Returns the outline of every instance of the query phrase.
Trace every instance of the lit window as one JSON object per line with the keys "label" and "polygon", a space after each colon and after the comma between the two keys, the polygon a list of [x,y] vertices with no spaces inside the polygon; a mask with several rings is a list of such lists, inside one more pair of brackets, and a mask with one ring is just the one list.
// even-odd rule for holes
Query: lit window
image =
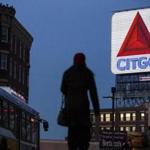
{"label": "lit window", "polygon": [[104,114],[101,114],[100,117],[100,121],[103,122],[104,120]]}
{"label": "lit window", "polygon": [[136,131],[136,127],[134,125],[132,128],[132,131]]}
{"label": "lit window", "polygon": [[8,41],[8,26],[4,25],[2,25],[1,28],[1,42],[3,42],[7,43]]}
{"label": "lit window", "polygon": [[124,131],[124,127],[120,127],[120,131]]}
{"label": "lit window", "polygon": [[145,117],[145,115],[143,111],[141,114],[141,120],[144,121]]}
{"label": "lit window", "polygon": [[110,120],[110,114],[106,114],[105,116],[106,122],[109,122]]}
{"label": "lit window", "polygon": [[126,121],[130,121],[131,119],[131,114],[130,113],[126,113],[125,115],[126,119]]}
{"label": "lit window", "polygon": [[132,121],[136,121],[136,113],[132,113]]}
{"label": "lit window", "polygon": [[122,112],[120,115],[120,121],[124,121],[124,114]]}
{"label": "lit window", "polygon": [[101,127],[101,130],[104,130],[104,127]]}
{"label": "lit window", "polygon": [[110,130],[111,127],[107,127],[104,129],[109,130]]}
{"label": "lit window", "polygon": [[128,133],[130,131],[130,127],[125,127],[125,129]]}
{"label": "lit window", "polygon": [[2,52],[0,60],[0,69],[5,70],[7,70],[7,54],[3,54]]}

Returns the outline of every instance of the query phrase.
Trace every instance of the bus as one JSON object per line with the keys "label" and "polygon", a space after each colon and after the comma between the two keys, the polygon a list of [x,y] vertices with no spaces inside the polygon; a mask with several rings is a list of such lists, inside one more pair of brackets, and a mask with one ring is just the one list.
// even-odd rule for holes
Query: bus
{"label": "bus", "polygon": [[40,140],[40,124],[41,120],[38,112],[32,108],[18,97],[8,92],[1,88],[0,89],[0,148],[1,150],[4,145],[7,145],[7,149],[10,150],[39,150],[40,148],[40,144],[39,146]]}

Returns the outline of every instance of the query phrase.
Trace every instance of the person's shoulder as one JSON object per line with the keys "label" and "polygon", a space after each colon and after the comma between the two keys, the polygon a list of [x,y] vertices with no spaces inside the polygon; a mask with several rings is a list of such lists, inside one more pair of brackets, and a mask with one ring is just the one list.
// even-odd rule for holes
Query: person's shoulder
{"label": "person's shoulder", "polygon": [[74,69],[74,67],[72,66],[68,68],[64,71],[64,75],[66,75],[73,71]]}
{"label": "person's shoulder", "polygon": [[94,74],[92,70],[87,67],[86,66],[86,71],[90,76],[94,76]]}

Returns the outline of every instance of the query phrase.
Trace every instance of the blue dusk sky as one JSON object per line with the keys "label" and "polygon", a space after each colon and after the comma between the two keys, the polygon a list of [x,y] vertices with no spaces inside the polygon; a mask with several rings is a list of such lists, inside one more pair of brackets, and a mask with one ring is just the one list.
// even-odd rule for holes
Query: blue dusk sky
{"label": "blue dusk sky", "polygon": [[35,109],[40,113],[41,118],[48,120],[49,124],[49,131],[45,133],[41,127],[41,139],[63,139],[67,134],[67,129],[57,125],[56,120],[61,102],[61,96],[60,87],[63,71],[71,65],[73,56],[77,52],[82,52],[86,54],[87,60],[87,65],[92,69],[95,74],[96,83],[101,107],[105,108],[111,106],[110,100],[103,99],[103,96],[109,96],[111,89],[111,87],[115,85],[115,76],[111,72],[110,66],[111,62],[111,18],[114,11],[119,10],[132,9],[150,6],[150,0],[0,0],[0,2],[14,6],[16,10],[16,17],[21,23],[31,34],[34,39],[31,50],[30,61],[31,66],[30,70],[30,74],[29,105]]}

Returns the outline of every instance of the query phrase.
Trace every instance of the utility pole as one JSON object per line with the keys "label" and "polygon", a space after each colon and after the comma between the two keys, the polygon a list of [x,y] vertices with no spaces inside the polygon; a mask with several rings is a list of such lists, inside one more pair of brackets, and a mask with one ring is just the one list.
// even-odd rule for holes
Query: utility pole
{"label": "utility pole", "polygon": [[115,104],[114,106],[115,102],[115,98],[116,88],[114,87],[111,88],[112,96],[112,145],[114,150],[114,133],[115,123],[114,119],[115,111],[115,106],[114,108]]}
{"label": "utility pole", "polygon": [[112,87],[111,90],[112,95],[111,96],[103,97],[106,98],[111,98],[112,102],[112,113],[111,117],[112,121],[112,125],[111,129],[112,133],[112,150],[114,150],[114,134],[115,122],[114,118],[115,112],[115,98],[116,88],[114,87]]}

